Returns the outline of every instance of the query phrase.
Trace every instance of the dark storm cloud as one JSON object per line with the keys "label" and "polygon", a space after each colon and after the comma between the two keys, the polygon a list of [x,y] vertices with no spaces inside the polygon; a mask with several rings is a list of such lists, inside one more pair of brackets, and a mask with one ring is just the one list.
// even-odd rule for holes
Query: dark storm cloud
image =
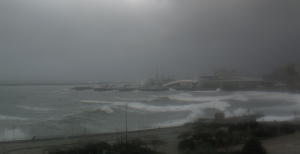
{"label": "dark storm cloud", "polygon": [[236,68],[242,76],[246,73],[256,76],[271,72],[275,68],[288,62],[297,62],[299,56],[300,18],[300,1],[276,1],[272,0],[262,1],[241,1],[237,0],[217,1],[203,1],[193,0],[189,1],[169,0],[128,0],[112,1],[106,0],[100,1],[92,0],[84,1],[70,0],[62,1],[56,0],[50,1],[32,0],[24,1],[10,0],[0,2],[0,68],[1,74],[0,79],[49,80],[96,80],[100,81],[115,80],[133,80],[142,79],[154,76],[156,65],[164,69],[165,75],[185,75],[190,77],[194,74],[204,75],[211,74],[216,68]]}

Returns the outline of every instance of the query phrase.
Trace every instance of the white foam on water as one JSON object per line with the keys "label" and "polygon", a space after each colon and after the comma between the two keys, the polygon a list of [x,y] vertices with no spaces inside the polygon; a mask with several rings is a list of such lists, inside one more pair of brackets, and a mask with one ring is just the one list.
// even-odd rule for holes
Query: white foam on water
{"label": "white foam on water", "polygon": [[114,97],[120,100],[127,101],[150,101],[154,98],[145,99],[147,98],[135,98],[125,97],[127,98],[123,97]]}
{"label": "white foam on water", "polygon": [[113,113],[115,112],[109,107],[109,106],[104,106],[99,109],[96,109],[110,114]]}
{"label": "white foam on water", "polygon": [[189,121],[188,120],[187,118],[181,118],[183,119],[171,120],[170,120],[163,122],[158,123],[153,126],[155,127],[161,127],[176,126],[181,125]]}
{"label": "white foam on water", "polygon": [[206,91],[194,91],[192,92],[203,93],[216,93],[218,91],[214,90],[208,90]]}
{"label": "white foam on water", "polygon": [[13,117],[11,116],[0,115],[0,120],[28,120],[29,118]]}
{"label": "white foam on water", "polygon": [[142,92],[139,90],[133,90],[135,91],[131,91],[134,92]]}
{"label": "white foam on water", "polygon": [[135,103],[117,102],[113,104],[116,105],[120,105],[125,106],[126,104],[130,107],[136,109],[137,109],[154,112],[171,112],[188,111],[192,111],[196,109],[216,109],[222,111],[224,111],[227,107],[231,106],[226,102],[220,101],[213,101],[209,102],[195,104],[179,105],[175,105],[157,106],[140,103]]}
{"label": "white foam on water", "polygon": [[243,108],[239,108],[232,111],[233,112],[227,111],[224,112],[225,116],[226,117],[239,116],[246,115],[248,111],[246,111],[248,110]]}
{"label": "white foam on water", "polygon": [[191,102],[202,102],[213,101],[230,100],[246,101],[248,101],[248,99],[243,95],[236,93],[236,94],[224,96],[200,96],[184,95],[177,95],[169,96],[170,99],[182,101]]}
{"label": "white foam on water", "polygon": [[28,110],[41,111],[45,111],[46,112],[54,110],[54,109],[45,108],[41,107],[40,107],[26,106],[18,106],[18,107]]}
{"label": "white foam on water", "polygon": [[253,91],[249,91],[247,92],[238,92],[238,94],[241,94],[250,99],[262,100],[277,101],[283,101],[299,103],[300,105],[300,94],[287,93],[283,92],[269,92]]}
{"label": "white foam on water", "polygon": [[188,97],[192,97],[194,96],[188,93],[179,93],[181,94],[177,94],[173,96],[179,96]]}
{"label": "white foam on water", "polygon": [[103,101],[93,100],[82,100],[79,102],[86,103],[93,103],[106,104],[111,104],[115,102],[112,102]]}
{"label": "white foam on water", "polygon": [[171,112],[188,111],[192,111],[195,109],[216,109],[222,111],[224,111],[227,107],[231,106],[226,102],[222,101],[213,101],[201,103],[194,104],[180,105],[172,105],[158,106],[141,103],[135,102],[111,102],[93,101],[82,101],[84,102],[95,103],[106,104],[110,104],[111,106],[115,105],[116,106],[123,106],[128,105],[128,107],[141,110],[153,112]]}
{"label": "white foam on water", "polygon": [[190,113],[187,117],[179,119],[174,120],[170,120],[162,122],[155,124],[155,127],[159,127],[176,126],[181,125],[189,122],[193,122],[197,120],[198,120],[199,117],[204,117],[204,113],[201,109],[197,109],[197,108],[192,110],[191,115]]}

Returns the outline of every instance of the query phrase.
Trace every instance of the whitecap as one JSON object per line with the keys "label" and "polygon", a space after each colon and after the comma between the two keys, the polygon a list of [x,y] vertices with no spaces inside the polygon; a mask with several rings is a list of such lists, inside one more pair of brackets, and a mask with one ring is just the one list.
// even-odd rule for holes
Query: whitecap
{"label": "whitecap", "polygon": [[13,117],[11,116],[0,115],[0,120],[28,120],[29,118]]}
{"label": "whitecap", "polygon": [[52,109],[39,107],[27,106],[18,106],[18,107],[28,110],[41,111],[50,111],[54,109]]}
{"label": "whitecap", "polygon": [[104,111],[102,112],[110,113],[110,114],[115,112],[111,109],[111,108],[107,106],[103,106],[102,108],[96,110]]}
{"label": "whitecap", "polygon": [[182,101],[191,102],[202,102],[213,101],[230,100],[247,101],[249,100],[243,95],[239,94],[232,94],[234,95],[222,96],[195,96],[189,95],[191,96],[185,95],[177,95],[169,96],[170,99]]}

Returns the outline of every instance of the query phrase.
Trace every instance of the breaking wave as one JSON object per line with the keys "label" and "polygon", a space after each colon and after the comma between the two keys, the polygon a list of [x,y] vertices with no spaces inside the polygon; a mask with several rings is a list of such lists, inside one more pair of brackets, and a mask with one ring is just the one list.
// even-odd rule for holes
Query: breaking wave
{"label": "breaking wave", "polygon": [[95,110],[106,112],[104,113],[114,113],[114,112],[111,108],[107,106],[104,106],[98,109]]}
{"label": "breaking wave", "polygon": [[172,126],[176,126],[181,125],[189,121],[188,120],[187,118],[181,118],[183,119],[171,120],[170,120],[163,122],[158,123],[153,126],[156,127],[163,127]]}
{"label": "breaking wave", "polygon": [[123,106],[128,105],[128,107],[141,110],[153,112],[170,112],[187,111],[191,111],[195,109],[216,109],[222,111],[224,111],[227,107],[231,106],[226,102],[220,101],[213,101],[209,102],[195,104],[181,105],[175,105],[157,106],[140,103],[136,103],[118,102],[112,102],[109,104],[117,106]]}
{"label": "breaking wave", "polygon": [[0,120],[29,120],[29,118],[13,117],[11,116],[0,115]]}
{"label": "breaking wave", "polygon": [[157,98],[154,99],[148,101],[152,102],[172,102],[173,100],[168,97],[161,97]]}
{"label": "breaking wave", "polygon": [[192,102],[202,102],[213,101],[230,100],[244,101],[248,101],[248,97],[247,99],[244,95],[238,94],[232,94],[234,95],[224,96],[195,96],[189,95],[191,96],[187,95],[177,95],[169,96],[170,99],[183,101]]}
{"label": "breaking wave", "polygon": [[110,104],[114,102],[111,102],[104,101],[90,100],[82,100],[79,102],[86,103],[93,103],[106,104]]}
{"label": "breaking wave", "polygon": [[[111,105],[109,106],[123,106],[128,105],[128,107],[135,109],[153,112],[173,112],[188,111],[192,111],[195,109],[214,109],[218,110],[223,111],[228,107],[230,106],[227,102],[216,100],[212,100],[212,101],[194,104],[178,105],[168,105],[160,106],[147,104],[143,103],[135,102],[111,102],[97,101],[85,100],[80,102],[89,103],[109,104]],[[151,100],[154,101],[165,100],[169,100],[169,98],[167,97],[162,97],[162,98]],[[112,112],[106,107],[103,109],[97,109],[103,111],[105,110],[109,112]]]}
{"label": "breaking wave", "polygon": [[248,110],[243,108],[239,108],[237,109],[236,109],[230,112],[231,111],[226,111],[225,114],[226,117],[239,116],[246,115],[248,111],[246,111]]}
{"label": "breaking wave", "polygon": [[46,111],[44,112],[51,111],[54,109],[44,108],[39,107],[25,106],[18,106],[21,108],[28,110],[41,111]]}
{"label": "breaking wave", "polygon": [[284,101],[291,102],[300,103],[300,95],[298,94],[287,93],[281,92],[265,92],[255,91],[251,91],[249,92],[238,92],[238,94],[244,95],[246,97],[250,99],[261,100],[279,101]]}

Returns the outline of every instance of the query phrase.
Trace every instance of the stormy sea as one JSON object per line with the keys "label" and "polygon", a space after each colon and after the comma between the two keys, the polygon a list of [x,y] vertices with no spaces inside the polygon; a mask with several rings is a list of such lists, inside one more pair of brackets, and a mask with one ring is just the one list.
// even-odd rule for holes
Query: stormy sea
{"label": "stormy sea", "polygon": [[300,95],[288,93],[280,92],[244,91],[231,92],[221,91],[177,91],[155,92],[144,92],[136,91],[128,92],[110,91],[106,92],[92,91],[75,91],[71,90],[75,85],[22,85],[18,86],[0,86],[0,140],[10,140],[31,138],[33,135],[40,138],[57,136],[112,132],[125,130],[126,104],[127,106],[128,130],[145,129],[181,125],[188,122],[195,121],[199,118],[213,118],[216,112],[224,112],[226,117],[245,115],[248,111],[253,114],[258,113],[266,115],[258,120],[269,121],[276,121],[292,120],[294,117],[294,113],[299,111],[300,99]]}

